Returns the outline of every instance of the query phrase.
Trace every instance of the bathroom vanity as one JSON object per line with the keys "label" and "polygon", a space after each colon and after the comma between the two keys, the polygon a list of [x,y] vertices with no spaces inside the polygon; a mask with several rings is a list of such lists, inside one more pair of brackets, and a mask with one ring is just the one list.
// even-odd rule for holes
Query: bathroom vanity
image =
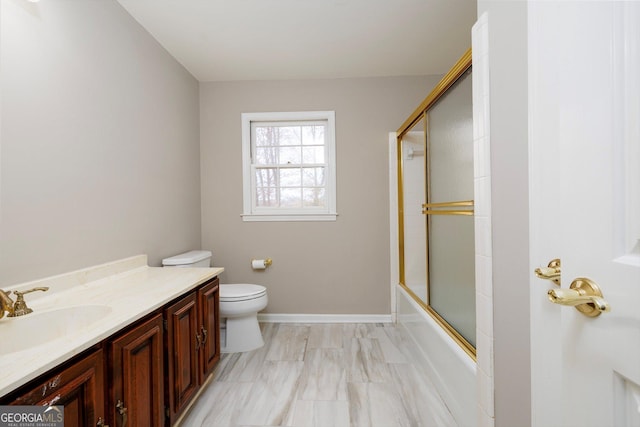
{"label": "bathroom vanity", "polygon": [[0,350],[0,404],[39,405],[63,405],[65,409],[65,425],[96,426],[174,425],[192,401],[215,367],[220,354],[218,309],[219,303],[219,275],[223,268],[195,268],[189,269],[148,267],[146,256],[139,256],[17,286],[18,290],[47,286],[50,290],[26,300],[34,313],[19,317],[0,319],[0,335],[9,343]]}

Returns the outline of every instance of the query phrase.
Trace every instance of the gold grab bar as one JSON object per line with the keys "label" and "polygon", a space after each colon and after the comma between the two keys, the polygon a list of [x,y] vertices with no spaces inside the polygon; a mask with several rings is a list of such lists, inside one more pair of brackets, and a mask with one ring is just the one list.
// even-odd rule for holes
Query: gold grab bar
{"label": "gold grab bar", "polygon": [[475,213],[474,212],[473,210],[423,210],[422,213],[426,215],[466,215],[471,216]]}
{"label": "gold grab bar", "polygon": [[467,206],[474,206],[474,202],[473,200],[470,200],[466,201],[450,202],[432,203],[428,203],[422,204],[423,209],[424,208],[435,207],[446,207]]}
{"label": "gold grab bar", "polygon": [[[474,200],[469,200],[467,201],[448,202],[434,203],[426,203],[422,204],[422,214],[429,215],[465,215],[470,216],[474,215]],[[455,209],[462,207],[471,207],[471,209]],[[438,209],[440,208],[454,208],[452,209]]]}

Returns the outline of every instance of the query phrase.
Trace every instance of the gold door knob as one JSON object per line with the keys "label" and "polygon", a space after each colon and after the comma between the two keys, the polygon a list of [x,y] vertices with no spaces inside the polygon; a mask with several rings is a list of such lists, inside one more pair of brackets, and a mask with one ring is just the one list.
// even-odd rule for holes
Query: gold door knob
{"label": "gold door knob", "polygon": [[539,278],[553,281],[556,285],[561,286],[561,263],[560,259],[552,259],[549,263],[547,267],[537,268],[534,271],[535,275]]}
{"label": "gold door knob", "polygon": [[610,312],[610,305],[603,299],[602,293],[596,283],[587,278],[577,278],[571,284],[569,289],[553,289],[548,291],[549,300],[554,303],[569,306],[573,306],[581,313],[589,317],[594,317],[598,316],[603,312]]}

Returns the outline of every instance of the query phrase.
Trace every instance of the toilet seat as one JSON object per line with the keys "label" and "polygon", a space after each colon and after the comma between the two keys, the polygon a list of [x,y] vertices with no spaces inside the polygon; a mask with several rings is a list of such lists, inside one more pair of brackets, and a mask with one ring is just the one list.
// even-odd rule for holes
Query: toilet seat
{"label": "toilet seat", "polygon": [[266,289],[264,286],[252,284],[220,284],[220,301],[228,302],[241,301],[245,301],[260,298],[266,295]]}

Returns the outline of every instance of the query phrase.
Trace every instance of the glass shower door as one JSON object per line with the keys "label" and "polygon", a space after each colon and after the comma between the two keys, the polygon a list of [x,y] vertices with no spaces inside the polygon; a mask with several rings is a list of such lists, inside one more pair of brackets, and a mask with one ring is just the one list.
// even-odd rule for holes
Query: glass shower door
{"label": "glass shower door", "polygon": [[474,201],[474,172],[471,59],[470,49],[439,83],[398,131],[398,189],[399,257],[400,283],[412,297],[471,357],[475,358],[476,324]]}
{"label": "glass shower door", "polygon": [[473,201],[474,195],[471,88],[471,71],[469,70],[458,79],[454,84],[427,112],[428,181],[427,200],[424,211],[428,219],[428,306],[470,344],[475,348],[475,267]]}
{"label": "glass shower door", "polygon": [[401,253],[404,254],[401,271],[402,276],[400,281],[421,301],[426,305],[428,300],[427,281],[427,226],[425,217],[421,213],[421,206],[426,196],[426,165],[425,161],[426,145],[426,137],[425,120],[423,115],[402,138],[400,146],[401,170],[400,176],[403,182],[401,196],[400,208],[402,224]]}

